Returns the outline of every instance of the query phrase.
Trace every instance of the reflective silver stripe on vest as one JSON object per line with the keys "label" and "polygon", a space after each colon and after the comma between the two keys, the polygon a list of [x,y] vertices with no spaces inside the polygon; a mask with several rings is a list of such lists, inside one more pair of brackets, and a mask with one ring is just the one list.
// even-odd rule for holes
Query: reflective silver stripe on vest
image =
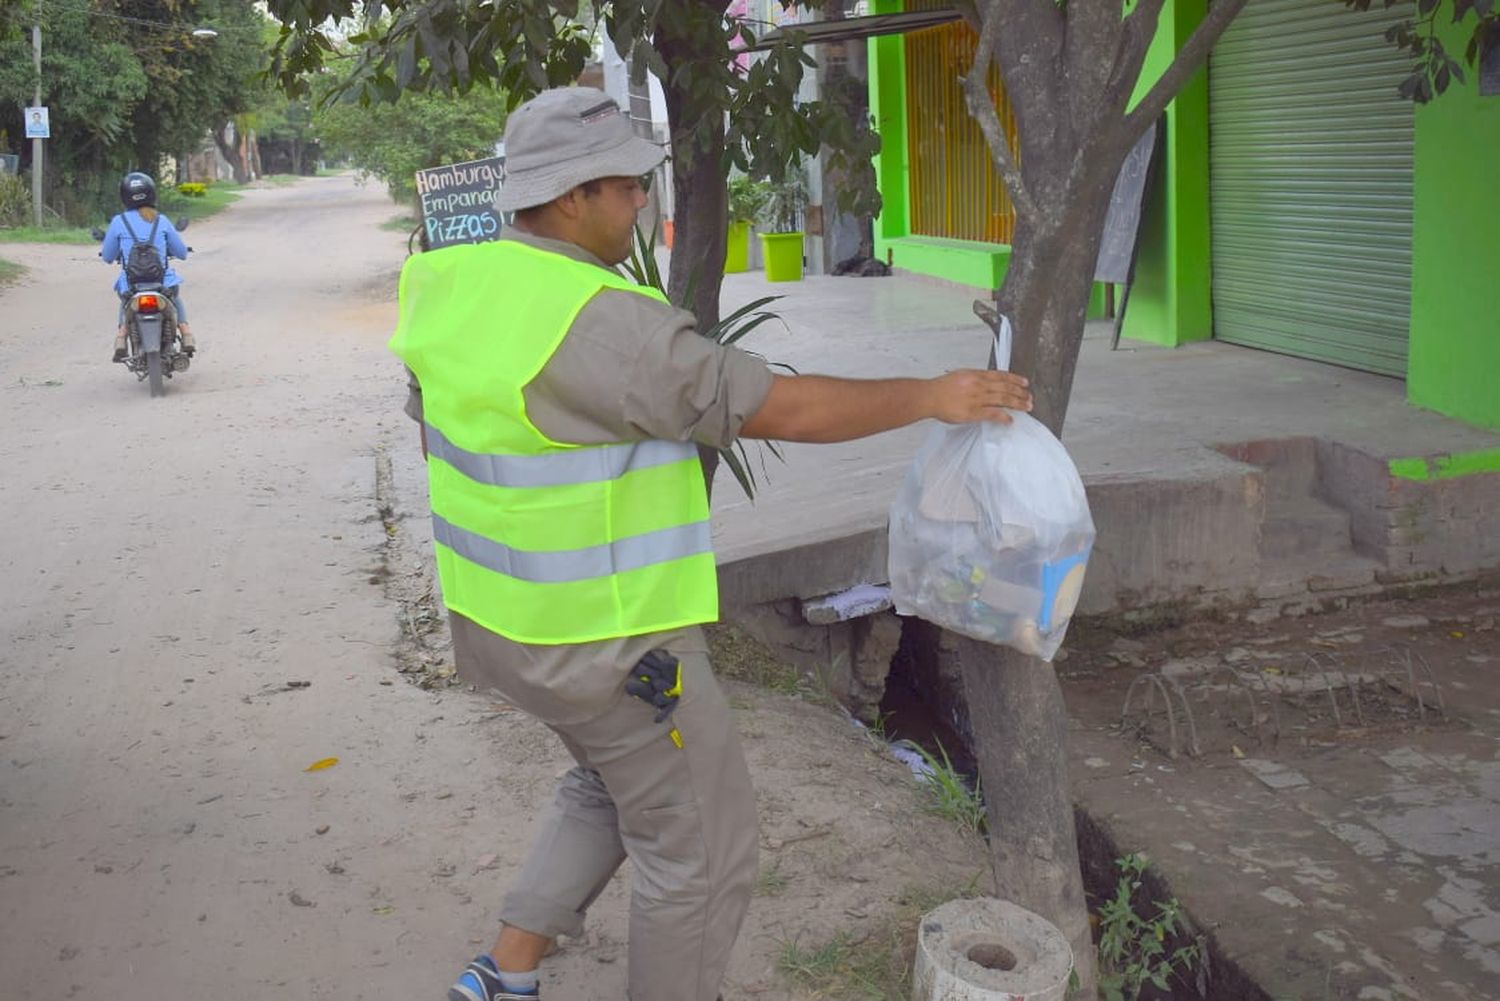
{"label": "reflective silver stripe on vest", "polygon": [[650,440],[597,447],[588,446],[536,455],[495,454],[471,452],[455,446],[435,427],[428,422],[426,428],[428,453],[448,463],[469,479],[485,485],[508,487],[541,487],[601,482],[617,479],[629,471],[670,464],[697,457],[696,446],[690,443]]}
{"label": "reflective silver stripe on vest", "polygon": [[506,576],[535,583],[564,583],[607,576],[711,551],[711,527],[707,520],[646,533],[595,546],[571,550],[540,552],[515,549],[453,525],[434,513],[433,518],[434,539],[469,561]]}

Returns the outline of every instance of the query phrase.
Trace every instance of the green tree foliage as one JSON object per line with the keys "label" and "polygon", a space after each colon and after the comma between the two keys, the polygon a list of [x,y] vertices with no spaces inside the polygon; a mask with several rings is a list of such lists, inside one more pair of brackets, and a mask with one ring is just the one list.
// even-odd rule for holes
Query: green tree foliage
{"label": "green tree foliage", "polygon": [[[40,24],[43,44],[42,97],[49,110],[52,138],[46,140],[47,204],[66,217],[83,222],[113,208],[118,175],[131,168],[157,172],[162,155],[196,150],[216,123],[243,111],[257,89],[266,87],[253,79],[266,68],[268,46],[263,36],[265,19],[252,0],[28,0],[0,6],[0,130],[0,146],[30,158],[20,125],[23,108],[31,104],[37,80],[33,66],[31,26]],[[211,26],[218,38],[193,38],[193,29]]]}
{"label": "green tree foliage", "polygon": [[[867,158],[879,148],[872,135],[830,102],[797,100],[804,73],[816,64],[803,47],[804,36],[793,28],[761,59],[742,70],[735,61],[740,46],[755,45],[760,25],[727,16],[721,0],[598,0],[587,8],[575,0],[327,0],[268,0],[268,9],[284,25],[274,60],[275,73],[289,93],[305,92],[311,80],[339,50],[335,27],[357,16],[368,20],[364,29],[347,37],[355,52],[355,67],[342,83],[364,104],[393,100],[406,91],[466,92],[477,83],[496,83],[508,93],[511,107],[541,90],[573,82],[594,50],[586,25],[603,24],[639,81],[648,71],[669,85],[678,84],[703,108],[720,112],[674,123],[673,156],[686,161],[699,153],[717,156],[749,173],[777,181],[804,156],[815,154],[825,142],[837,153]],[[855,192],[870,210],[874,191]],[[719,123],[726,112],[731,123],[726,134]],[[817,10],[822,1],[803,4]]]}
{"label": "green tree foliage", "polygon": [[[1492,0],[1416,0],[1413,16],[1392,26],[1386,33],[1385,40],[1410,55],[1412,72],[1399,86],[1399,96],[1423,104],[1445,92],[1452,82],[1464,83],[1466,79],[1463,65],[1449,54],[1438,34],[1442,19],[1458,24],[1473,19],[1462,62],[1474,69],[1481,53],[1491,46],[1500,45],[1500,11]],[[1369,10],[1373,0],[1343,0],[1346,5],[1357,10]],[[1414,8],[1408,0],[1380,0],[1387,9],[1400,5],[1408,9]]]}
{"label": "green tree foliage", "polygon": [[[726,215],[726,179],[732,167],[778,182],[826,144],[835,168],[852,177],[870,177],[856,168],[878,149],[878,137],[836,102],[798,100],[804,73],[814,65],[797,30],[790,30],[746,71],[736,61],[741,46],[756,44],[759,26],[726,15],[728,0],[594,0],[586,6],[572,0],[269,0],[268,9],[284,26],[272,63],[278,79],[290,92],[304,91],[332,58],[342,55],[339,29],[358,19],[362,29],[347,37],[355,61],[343,84],[363,105],[392,100],[409,91],[467,92],[481,83],[501,86],[511,106],[546,88],[575,80],[593,50],[587,27],[601,23],[630,64],[634,81],[653,73],[663,83],[670,120],[677,233],[670,283],[673,298],[692,307],[703,330],[718,321]],[[845,210],[874,212],[879,196],[871,183],[845,185],[838,195]]]}
{"label": "green tree foliage", "polygon": [[419,169],[493,156],[495,145],[502,136],[507,107],[506,94],[486,87],[477,87],[453,98],[431,93],[412,93],[396,103],[377,103],[365,108],[352,99],[338,102],[314,112],[315,127],[326,154],[347,156],[354,167],[383,181],[394,199],[415,205],[414,174]]}
{"label": "green tree foliage", "polygon": [[[123,154],[133,132],[130,111],[145,95],[149,83],[140,62],[112,25],[90,17],[82,5],[71,5],[44,12],[43,101],[49,108],[49,122],[53,138],[46,141],[49,196],[63,194],[63,205],[55,206],[71,217],[89,212],[105,192],[100,172],[114,150]],[[5,14],[7,28],[0,42],[0,121],[15,128],[7,132],[9,152],[28,153],[22,127],[23,109],[33,102],[36,83],[28,11],[13,9]]]}
{"label": "green tree foliage", "polygon": [[[133,108],[133,151],[136,164],[156,164],[161,156],[199,148],[208,130],[254,107],[265,84],[255,78],[268,66],[262,33],[264,19],[247,0],[197,0],[191,4],[175,0],[118,0],[119,9],[129,9],[133,18],[172,26],[168,28],[141,27],[135,49],[150,82],[145,98]],[[219,35],[211,39],[194,38],[191,31],[201,26],[211,26]]]}
{"label": "green tree foliage", "polygon": [[252,123],[259,139],[288,143],[293,157],[292,173],[306,173],[306,155],[315,149],[320,158],[324,151],[317,130],[318,126],[311,100],[304,98],[290,98],[279,92],[273,92],[247,120]]}

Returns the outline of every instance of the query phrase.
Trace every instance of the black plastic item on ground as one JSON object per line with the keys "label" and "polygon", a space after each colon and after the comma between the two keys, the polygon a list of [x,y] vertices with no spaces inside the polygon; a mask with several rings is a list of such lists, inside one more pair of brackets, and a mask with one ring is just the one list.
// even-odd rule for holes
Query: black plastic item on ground
{"label": "black plastic item on ground", "polygon": [[891,272],[890,266],[875,258],[861,255],[856,255],[838,263],[831,272],[835,276],[872,277],[890,276]]}

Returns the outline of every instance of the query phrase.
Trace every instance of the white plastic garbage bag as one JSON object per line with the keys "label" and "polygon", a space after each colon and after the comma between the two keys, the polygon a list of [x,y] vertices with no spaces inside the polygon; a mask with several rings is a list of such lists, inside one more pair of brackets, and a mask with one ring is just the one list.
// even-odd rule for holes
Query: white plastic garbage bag
{"label": "white plastic garbage bag", "polygon": [[[1007,646],[1050,661],[1060,646],[1080,592],[1095,532],[1081,478],[1061,442],[1029,414],[1014,413],[1010,426],[991,422],[935,427],[918,452],[893,504],[889,522],[889,569],[892,601],[898,614],[919,616],[954,632]],[[1009,322],[1002,316],[996,364],[1007,367],[1010,353]]]}

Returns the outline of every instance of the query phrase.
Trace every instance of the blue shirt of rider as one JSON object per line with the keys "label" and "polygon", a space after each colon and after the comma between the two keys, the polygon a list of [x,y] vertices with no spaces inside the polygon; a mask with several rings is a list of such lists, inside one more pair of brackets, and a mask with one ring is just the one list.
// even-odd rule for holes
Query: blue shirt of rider
{"label": "blue shirt of rider", "polygon": [[[123,263],[135,241],[123,220],[129,217],[129,226],[142,241],[150,234],[153,223],[144,219],[138,210],[133,209],[115,216],[110,223],[101,246],[100,255],[106,263]],[[170,265],[170,257],[185,259],[188,248],[173,224],[165,215],[160,215],[154,245],[167,264],[163,284],[165,288],[171,289],[181,284],[181,278]],[[122,268],[113,286],[118,294],[124,294],[129,288]]]}

